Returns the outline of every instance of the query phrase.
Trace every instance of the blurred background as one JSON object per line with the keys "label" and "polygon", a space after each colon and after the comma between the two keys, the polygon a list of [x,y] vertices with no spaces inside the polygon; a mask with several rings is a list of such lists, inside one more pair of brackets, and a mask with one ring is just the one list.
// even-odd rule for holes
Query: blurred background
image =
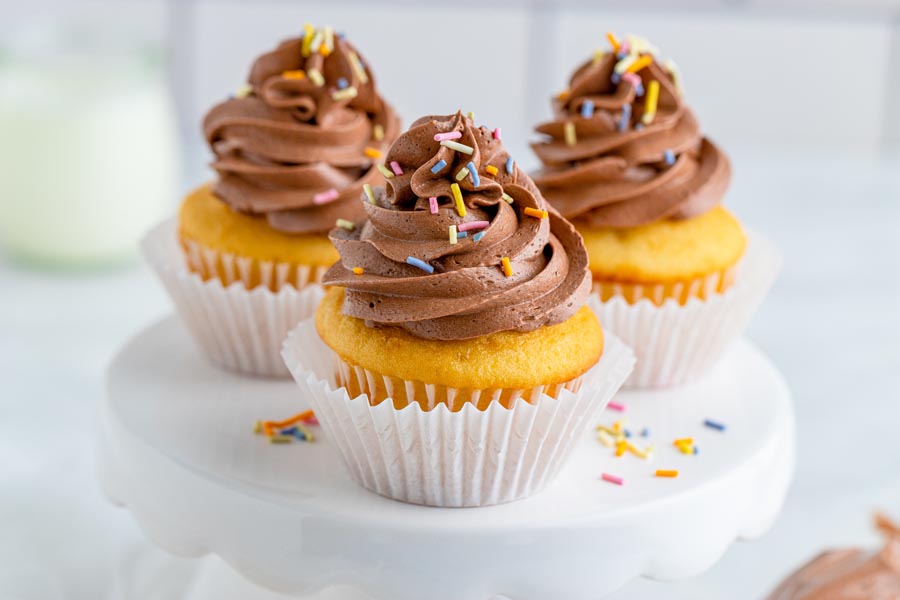
{"label": "blurred background", "polygon": [[734,181],[726,201],[745,223],[775,240],[785,253],[785,270],[747,334],[780,365],[795,395],[800,449],[795,483],[774,530],[757,542],[735,544],[715,568],[695,580],[673,583],[634,581],[615,598],[760,598],[787,572],[826,546],[877,543],[868,518],[876,507],[900,517],[900,455],[896,443],[900,417],[900,7],[900,0],[639,0],[628,3],[576,0],[549,2],[467,1],[437,4],[335,0],[326,2],[193,0],[0,2],[0,599],[74,599],[129,598],[129,575],[149,565],[168,575],[158,578],[158,598],[192,567],[190,561],[169,560],[146,543],[127,513],[108,505],[97,487],[93,461],[94,403],[103,393],[103,370],[119,346],[135,331],[171,311],[162,289],[137,258],[137,242],[146,228],[175,210],[182,194],[211,175],[199,124],[206,109],[241,86],[255,56],[300,31],[303,23],[332,24],[348,36],[372,64],[381,90],[407,123],[422,115],[472,109],[482,122],[503,126],[504,141],[523,166],[537,166],[528,148],[534,124],[550,117],[549,96],[565,86],[570,71],[601,45],[605,31],[642,33],[681,65],[687,96],[705,129],[733,157]]}

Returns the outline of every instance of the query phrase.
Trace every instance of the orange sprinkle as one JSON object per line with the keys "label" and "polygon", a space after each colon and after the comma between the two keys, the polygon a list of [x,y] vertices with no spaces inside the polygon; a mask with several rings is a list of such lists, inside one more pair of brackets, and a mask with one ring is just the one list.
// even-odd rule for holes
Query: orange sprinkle
{"label": "orange sprinkle", "polygon": [[374,159],[382,157],[382,152],[375,148],[369,147],[364,148],[364,154],[368,157]]}
{"label": "orange sprinkle", "polygon": [[529,216],[541,219],[548,218],[548,212],[544,210],[540,210],[529,207],[524,208],[524,213]]}
{"label": "orange sprinkle", "polygon": [[364,269],[361,267],[354,267],[352,270],[353,273],[357,275],[361,275],[364,273]]}
{"label": "orange sprinkle", "polygon": [[313,410],[307,410],[280,422],[272,421],[268,421],[264,422],[263,426],[269,425],[271,427],[281,428],[290,426],[298,422],[308,420],[315,416]]}
{"label": "orange sprinkle", "polygon": [[322,43],[319,47],[319,52],[323,57],[327,57],[331,53],[330,49],[325,45],[327,44]]}
{"label": "orange sprinkle", "polygon": [[289,70],[282,72],[281,77],[288,79],[298,80],[305,79],[306,75],[305,71],[301,70]]}
{"label": "orange sprinkle", "polygon": [[673,478],[677,477],[679,473],[678,470],[666,470],[660,469],[655,472],[656,477],[662,477]]}
{"label": "orange sprinkle", "polygon": [[504,275],[507,277],[511,277],[513,273],[509,257],[501,257],[501,263]]}
{"label": "orange sprinkle", "polygon": [[648,55],[644,55],[639,58],[632,63],[626,70],[626,72],[631,73],[636,73],[646,67],[650,65],[653,61],[652,56]]}
{"label": "orange sprinkle", "polygon": [[557,99],[563,101],[567,99],[569,95],[569,90],[563,90],[557,95]]}
{"label": "orange sprinkle", "polygon": [[494,176],[499,172],[498,168],[492,165],[489,165],[485,167],[485,171],[491,175]]}
{"label": "orange sprinkle", "polygon": [[618,442],[617,441],[615,455],[618,457],[622,456],[626,452],[628,444],[626,441],[622,440]]}
{"label": "orange sprinkle", "polygon": [[692,445],[693,443],[693,438],[689,437],[685,438],[682,438],[674,440],[673,445],[677,446],[688,445]]}
{"label": "orange sprinkle", "polygon": [[620,44],[615,35],[611,32],[606,32],[606,38],[610,43],[614,52],[618,52],[620,48]]}

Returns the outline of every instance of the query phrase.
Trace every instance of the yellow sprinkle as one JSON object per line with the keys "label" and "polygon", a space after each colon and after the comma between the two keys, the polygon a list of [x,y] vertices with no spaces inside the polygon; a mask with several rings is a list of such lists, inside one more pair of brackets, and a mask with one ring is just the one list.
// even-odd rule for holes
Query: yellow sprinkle
{"label": "yellow sprinkle", "polygon": [[467,111],[467,116],[470,120],[474,121],[475,119],[475,113],[471,111],[469,111],[468,113]]}
{"label": "yellow sprinkle", "polygon": [[668,470],[660,469],[655,471],[655,475],[658,477],[665,477],[672,478],[677,477],[679,473],[678,470]]}
{"label": "yellow sprinkle", "polygon": [[324,85],[324,78],[318,69],[310,69],[307,73],[307,75],[312,82],[317,86],[320,87]]}
{"label": "yellow sprinkle", "polygon": [[324,35],[323,30],[317,30],[312,40],[310,50],[312,52],[317,52],[320,50]]}
{"label": "yellow sprinkle", "polygon": [[332,93],[333,100],[337,101],[354,98],[359,94],[355,86],[350,86],[343,89],[337,90]]}
{"label": "yellow sprinkle", "polygon": [[606,37],[612,47],[614,52],[618,52],[620,48],[620,44],[615,35],[611,32],[607,32]]}
{"label": "yellow sprinkle", "polygon": [[384,136],[384,130],[383,125],[377,124],[373,128],[373,140],[379,141],[383,140]]}
{"label": "yellow sprinkle", "polygon": [[364,152],[365,156],[375,159],[382,157],[382,152],[375,148],[369,147],[365,147]]}
{"label": "yellow sprinkle", "polygon": [[627,449],[627,442],[623,440],[617,441],[615,454],[618,458],[623,455]]}
{"label": "yellow sprinkle", "polygon": [[646,94],[645,108],[644,113],[641,118],[642,123],[646,125],[650,124],[654,119],[656,113],[659,95],[660,84],[656,79],[649,82]]}
{"label": "yellow sprinkle", "polygon": [[621,421],[616,421],[613,425],[613,429],[617,434],[622,432],[623,428],[623,422]]}
{"label": "yellow sprinkle", "polygon": [[653,62],[652,56],[648,55],[644,55],[639,58],[633,62],[627,67],[626,72],[632,73],[636,73],[648,66]]}
{"label": "yellow sprinkle", "polygon": [[287,79],[298,80],[304,79],[307,76],[303,70],[288,70],[283,72],[282,73],[282,77]]}
{"label": "yellow sprinkle", "polygon": [[302,44],[301,49],[301,53],[303,57],[307,57],[310,55],[310,51],[313,38],[314,29],[312,25],[307,22],[304,26],[304,35]]}
{"label": "yellow sprinkle", "polygon": [[601,62],[605,56],[606,55],[605,51],[599,49],[594,51],[593,56],[593,62],[595,65]]}
{"label": "yellow sprinkle", "polygon": [[314,442],[315,438],[314,434],[306,427],[300,423],[296,423],[294,426],[303,434],[307,442]]}
{"label": "yellow sprinkle", "polygon": [[513,275],[513,271],[511,265],[509,257],[501,257],[501,263],[504,275],[507,277],[511,277]]}
{"label": "yellow sprinkle", "polygon": [[372,204],[376,204],[376,199],[370,184],[364,184],[363,189],[367,197],[368,201]]}
{"label": "yellow sprinkle", "polygon": [[248,83],[239,87],[235,94],[236,98],[244,98],[248,96],[253,92],[253,86]]}
{"label": "yellow sprinkle", "polygon": [[469,173],[469,169],[465,167],[462,167],[458,172],[455,177],[457,181],[460,181],[466,177]]}
{"label": "yellow sprinkle", "polygon": [[577,141],[576,131],[575,126],[573,122],[567,122],[564,126],[564,135],[566,144],[570,146],[574,146]]}
{"label": "yellow sprinkle", "polygon": [[602,430],[598,432],[598,439],[604,446],[608,447],[612,447],[615,443],[613,438],[610,434]]}
{"label": "yellow sprinkle", "polygon": [[262,421],[258,420],[257,420],[254,425],[253,432],[256,434],[261,434],[263,429],[262,428]]}
{"label": "yellow sprinkle", "polygon": [[627,443],[627,450],[636,456],[642,459],[646,459],[648,456],[648,452],[640,449],[630,443]]}
{"label": "yellow sprinkle", "polygon": [[334,34],[332,26],[326,26],[324,29],[324,42],[322,47],[320,47],[320,52],[322,55],[327,57],[334,49]]}
{"label": "yellow sprinkle", "polygon": [[496,176],[499,171],[500,170],[496,167],[492,165],[488,165],[484,168],[486,172],[493,176]]}
{"label": "yellow sprinkle", "polygon": [[457,226],[452,224],[449,228],[449,244],[453,245],[457,244]]}
{"label": "yellow sprinkle", "polygon": [[682,454],[689,455],[693,454],[693,447],[689,445],[682,445],[677,447]]}
{"label": "yellow sprinkle", "polygon": [[633,55],[629,55],[618,61],[614,67],[614,72],[618,74],[624,73],[631,64],[635,61],[637,57]]}
{"label": "yellow sprinkle", "polygon": [[387,168],[383,164],[379,164],[375,165],[382,175],[387,179],[391,179],[394,177],[394,173]]}
{"label": "yellow sprinkle", "polygon": [[458,183],[451,183],[451,189],[454,199],[457,211],[460,217],[466,217],[466,209],[465,205],[463,201],[463,197]]}
{"label": "yellow sprinkle", "polygon": [[354,231],[355,227],[354,223],[348,220],[340,218],[336,220],[336,226],[344,229],[348,231]]}
{"label": "yellow sprinkle", "polygon": [[292,437],[284,435],[274,435],[269,438],[270,443],[275,444],[287,444],[292,442]]}
{"label": "yellow sprinkle", "polygon": [[607,433],[608,434],[614,436],[619,435],[620,432],[615,430],[614,428],[607,427],[603,425],[598,425],[597,428],[598,431]]}
{"label": "yellow sprinkle", "polygon": [[548,212],[544,210],[541,210],[530,207],[526,207],[524,210],[525,215],[541,219],[548,218]]}
{"label": "yellow sprinkle", "polygon": [[692,445],[693,443],[693,438],[689,437],[685,438],[681,438],[674,440],[673,445],[678,446],[685,445]]}
{"label": "yellow sprinkle", "polygon": [[364,269],[361,267],[354,267],[352,270],[352,272],[356,275],[361,275],[364,273]]}
{"label": "yellow sprinkle", "polygon": [[513,204],[514,200],[511,196],[504,192],[503,194],[502,192],[502,198],[509,204]]}
{"label": "yellow sprinkle", "polygon": [[358,56],[355,52],[351,51],[348,55],[353,69],[362,84],[368,84],[369,78]]}

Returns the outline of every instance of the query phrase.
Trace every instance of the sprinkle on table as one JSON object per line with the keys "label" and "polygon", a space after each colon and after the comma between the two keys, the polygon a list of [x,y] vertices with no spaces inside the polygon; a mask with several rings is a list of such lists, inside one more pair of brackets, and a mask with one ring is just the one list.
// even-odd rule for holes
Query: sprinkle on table
{"label": "sprinkle on table", "polygon": [[372,205],[376,204],[376,199],[374,193],[370,184],[364,184],[363,187],[364,192],[366,195],[368,200]]}
{"label": "sprinkle on table", "polygon": [[508,174],[512,174],[514,170],[514,161],[512,157],[511,156],[507,158],[507,160],[505,164],[505,169],[507,173]]}
{"label": "sprinkle on table", "polygon": [[394,173],[389,170],[382,164],[378,163],[376,166],[380,173],[387,179],[391,179],[394,177]]}
{"label": "sprinkle on table", "polygon": [[648,85],[645,103],[644,112],[641,118],[642,123],[648,125],[653,122],[657,109],[659,95],[660,85],[657,80],[651,80]]}
{"label": "sprinkle on table", "polygon": [[373,128],[373,139],[376,141],[382,141],[384,137],[384,127],[380,124],[376,124]]}
{"label": "sprinkle on table", "polygon": [[351,65],[357,77],[363,85],[369,83],[369,78],[356,52],[350,51],[348,55]]}
{"label": "sprinkle on table", "polygon": [[474,229],[482,229],[487,228],[490,224],[490,222],[485,220],[479,220],[477,221],[471,221],[463,223],[458,226],[458,231],[462,232],[467,231]]}
{"label": "sprinkle on table", "polygon": [[453,131],[449,132],[439,133],[434,135],[434,140],[437,141],[454,140],[458,139],[462,137],[462,132],[458,131]]}
{"label": "sprinkle on table", "polygon": [[348,231],[355,231],[355,224],[348,220],[340,218],[336,220],[336,226],[340,228],[344,229]]}
{"label": "sprinkle on table", "polygon": [[501,264],[503,272],[506,277],[511,277],[513,274],[513,272],[509,257],[505,256],[501,258]]}
{"label": "sprinkle on table", "polygon": [[314,204],[319,205],[326,204],[335,200],[339,197],[339,191],[335,188],[317,194],[313,196],[313,200]]}
{"label": "sprinkle on table", "polygon": [[411,256],[407,256],[406,263],[412,266],[414,266],[424,271],[429,274],[433,274],[434,270],[434,267],[426,262],[418,258]]}
{"label": "sprinkle on table", "polygon": [[361,275],[364,273],[364,269],[361,267],[354,267],[352,270],[352,272],[356,275]]}
{"label": "sprinkle on table", "polygon": [[501,197],[504,200],[509,204],[513,204],[514,200],[508,193],[504,192],[503,192]]}
{"label": "sprinkle on table", "polygon": [[336,101],[352,99],[356,97],[358,93],[355,86],[350,86],[346,88],[332,92],[332,99]]}
{"label": "sprinkle on table", "polygon": [[448,140],[441,140],[440,145],[447,147],[459,152],[469,155],[473,154],[473,148],[469,146],[453,141]]}
{"label": "sprinkle on table", "polygon": [[615,456],[620,457],[624,455],[628,448],[628,443],[623,439],[621,439],[616,442],[615,451]]}
{"label": "sprinkle on table", "polygon": [[394,174],[400,176],[398,175],[403,175],[404,172],[397,161],[396,160],[390,162],[390,166]]}
{"label": "sprinkle on table", "polygon": [[676,470],[659,469],[655,471],[655,476],[657,477],[674,478],[678,477],[679,472],[680,471]]}
{"label": "sprinkle on table", "polygon": [[315,69],[308,69],[307,75],[314,84],[319,87],[323,86],[325,82],[324,78],[319,70]]}
{"label": "sprinkle on table", "polygon": [[319,424],[312,410],[306,410],[290,418],[280,421],[265,421],[257,420],[254,425],[253,433],[263,434],[269,439],[270,443],[280,444],[289,443],[295,438],[304,441],[311,442],[315,441],[315,436],[306,426]]}
{"label": "sprinkle on table", "polygon": [[599,440],[604,446],[608,447],[612,447],[615,443],[615,438],[606,431],[604,430],[599,430],[597,435]]}
{"label": "sprinkle on table", "polygon": [[499,170],[496,166],[490,165],[485,166],[485,171],[489,174],[493,176],[495,176],[498,174]]}
{"label": "sprinkle on table", "polygon": [[364,155],[370,158],[376,159],[382,157],[382,152],[378,149],[371,147],[366,147],[364,150]]}
{"label": "sprinkle on table", "polygon": [[253,87],[250,83],[245,83],[236,90],[235,95],[238,98],[244,98],[250,95],[253,91]]}
{"label": "sprinkle on table", "polygon": [[281,76],[286,79],[295,80],[300,80],[305,79],[306,75],[305,71],[297,69],[299,70],[287,70],[282,72]]}
{"label": "sprinkle on table", "polygon": [[604,481],[617,485],[622,486],[624,482],[623,478],[613,475],[606,473],[602,473],[600,478]]}
{"label": "sprinkle on table", "polygon": [[457,225],[449,225],[449,244],[453,245],[457,244]]}
{"label": "sprinkle on table", "polygon": [[468,170],[472,180],[474,187],[480,187],[480,178],[478,174],[477,170],[473,162],[469,161],[466,166]]}
{"label": "sprinkle on table", "polygon": [[500,141],[502,140],[501,133],[501,128],[498,127],[493,130],[492,135],[493,139]]}
{"label": "sprinkle on table", "polygon": [[435,174],[436,174],[444,168],[447,164],[445,160],[441,159],[431,168],[431,172]]}
{"label": "sprinkle on table", "polygon": [[469,175],[470,170],[466,167],[462,167],[457,173],[455,177],[456,181],[460,181]]}
{"label": "sprinkle on table", "polygon": [[564,133],[565,143],[569,146],[574,146],[577,142],[577,138],[575,124],[570,121],[564,124]]}
{"label": "sprinkle on table", "polygon": [[583,118],[589,118],[593,116],[594,112],[594,104],[592,100],[586,100],[582,103],[580,112]]}
{"label": "sprinkle on table", "polygon": [[466,217],[466,209],[465,205],[463,201],[463,197],[458,183],[451,183],[451,191],[453,195],[454,200],[457,211],[460,217]]}
{"label": "sprinkle on table", "polygon": [[431,214],[438,214],[439,210],[438,201],[437,202],[437,197],[430,197],[429,200],[429,206]]}
{"label": "sprinkle on table", "polygon": [[526,207],[524,210],[524,214],[535,218],[542,219],[548,218],[549,215],[547,210],[541,210],[530,207]]}
{"label": "sprinkle on table", "polygon": [[720,431],[725,431],[727,425],[709,419],[705,419],[703,423],[706,427],[714,429]]}
{"label": "sprinkle on table", "polygon": [[622,404],[617,402],[611,401],[607,404],[607,407],[611,410],[619,412],[624,412],[625,410],[625,405]]}
{"label": "sprinkle on table", "polygon": [[650,446],[648,448],[643,450],[632,444],[633,443],[627,442],[626,449],[631,453],[639,458],[646,460],[652,453],[654,447]]}
{"label": "sprinkle on table", "polygon": [[472,241],[474,242],[478,242],[485,236],[486,232],[484,231],[479,231],[472,236]]}

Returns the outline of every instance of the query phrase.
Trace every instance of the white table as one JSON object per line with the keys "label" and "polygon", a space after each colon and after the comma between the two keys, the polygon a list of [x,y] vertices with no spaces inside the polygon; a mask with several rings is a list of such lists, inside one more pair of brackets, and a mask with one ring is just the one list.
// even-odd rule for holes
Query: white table
{"label": "white table", "polygon": [[[900,454],[895,443],[900,415],[900,175],[900,161],[808,155],[790,157],[735,154],[736,178],[728,203],[745,221],[777,242],[785,253],[785,270],[752,326],[749,335],[778,363],[794,392],[799,433],[799,460],[795,483],[782,514],[771,532],[755,543],[735,545],[711,571],[693,580],[676,583],[635,582],[611,598],[759,598],[787,571],[828,544],[876,543],[868,515],[874,507],[900,512]],[[127,513],[109,505],[96,486],[94,462],[94,403],[103,392],[103,370],[117,348],[135,331],[170,311],[168,300],[147,269],[134,267],[103,273],[60,274],[0,264],[0,539],[0,597],[42,600],[106,598],[116,584],[115,564],[164,560],[148,546]],[[182,566],[166,562],[174,578]]]}

